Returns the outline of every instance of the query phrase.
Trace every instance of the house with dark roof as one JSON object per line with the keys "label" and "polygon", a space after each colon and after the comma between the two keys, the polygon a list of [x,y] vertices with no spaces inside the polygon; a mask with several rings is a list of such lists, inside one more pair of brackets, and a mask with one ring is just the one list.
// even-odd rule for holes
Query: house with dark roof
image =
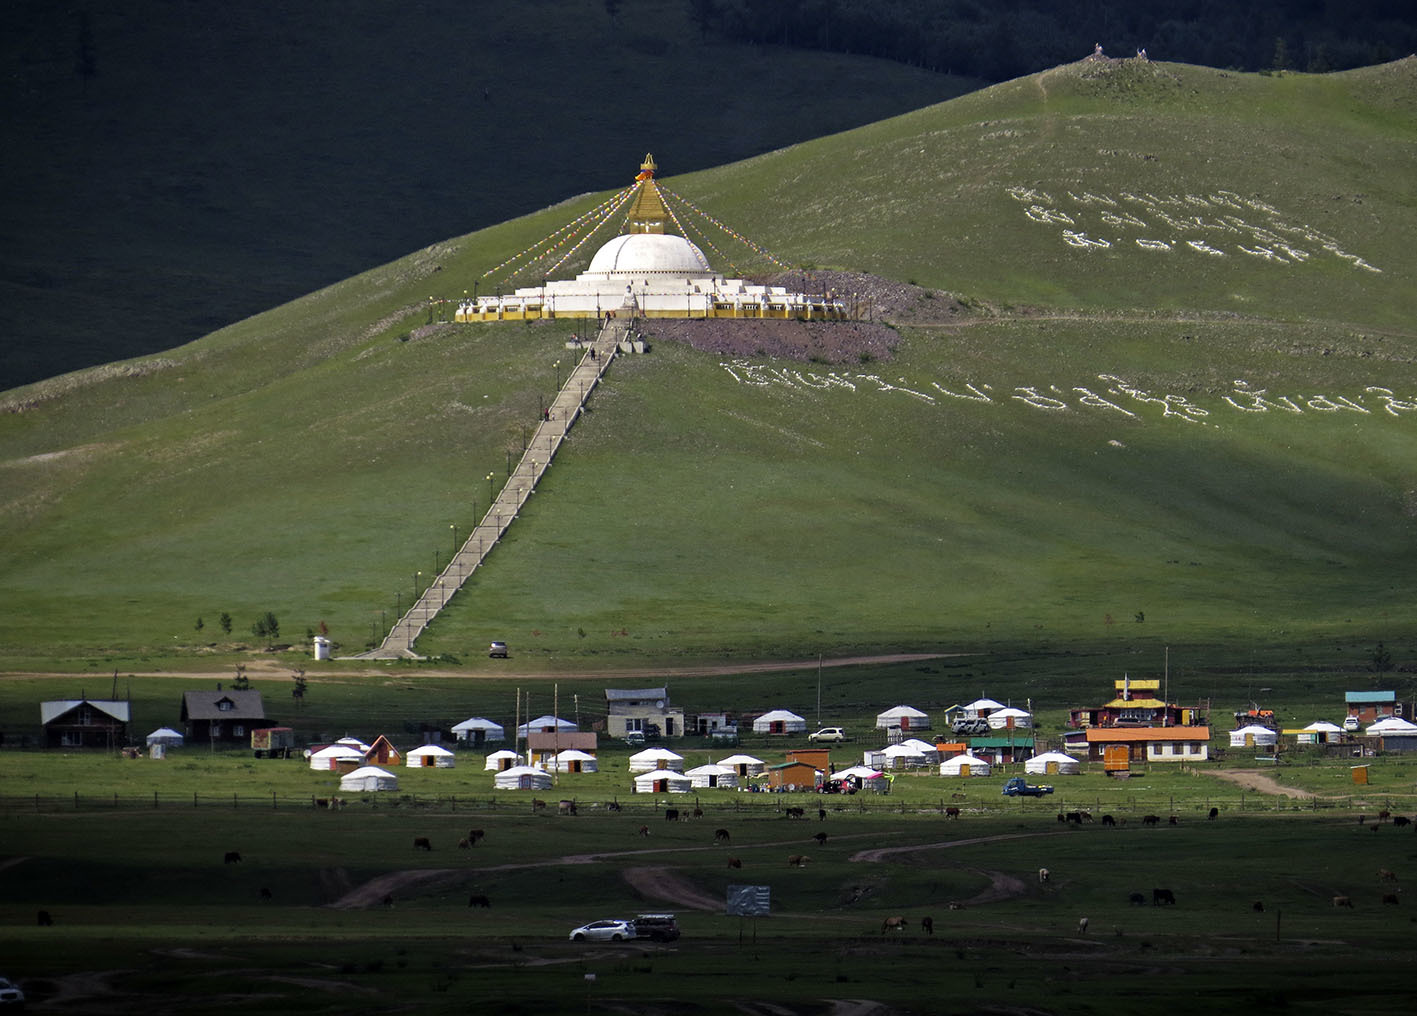
{"label": "house with dark roof", "polygon": [[265,715],[261,694],[254,690],[219,690],[213,691],[188,691],[183,694],[181,716],[188,745],[212,742],[228,744],[246,742],[253,727],[268,727],[273,724]]}
{"label": "house with dark roof", "polygon": [[130,702],[124,701],[79,699],[46,701],[40,703],[43,730],[47,747],[82,747],[117,748],[127,744],[127,728],[131,718]]}

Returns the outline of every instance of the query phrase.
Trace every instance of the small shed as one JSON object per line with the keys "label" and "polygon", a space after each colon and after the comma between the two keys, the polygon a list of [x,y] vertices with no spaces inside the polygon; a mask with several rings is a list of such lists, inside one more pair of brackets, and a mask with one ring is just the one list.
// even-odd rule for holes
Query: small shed
{"label": "small shed", "polygon": [[517,765],[497,772],[494,778],[494,787],[498,789],[525,790],[535,790],[550,789],[552,785],[552,777],[547,771],[533,766]]}
{"label": "small shed", "polygon": [[406,767],[421,768],[451,768],[455,766],[456,758],[453,752],[440,746],[428,744],[411,750],[407,753],[405,763]]}
{"label": "small shed", "polygon": [[991,711],[986,718],[990,728],[994,730],[1031,729],[1032,723],[1032,715],[1021,708],[1006,707],[998,710]]}
{"label": "small shed", "polygon": [[387,765],[398,765],[402,757],[400,751],[381,733],[365,753],[365,759],[372,764]]}
{"label": "small shed", "polygon": [[882,712],[876,716],[876,729],[887,729],[897,728],[902,731],[915,730],[930,730],[930,722],[927,714],[913,707],[905,705],[898,705]]}
{"label": "small shed", "polygon": [[759,734],[784,735],[795,733],[806,733],[806,723],[804,718],[783,708],[767,712],[753,720],[753,732]]}
{"label": "small shed", "polygon": [[990,762],[969,752],[951,758],[940,764],[939,769],[940,776],[976,777],[989,776],[991,769]]}
{"label": "small shed", "polygon": [[1075,775],[1080,773],[1081,769],[1079,761],[1075,758],[1062,752],[1053,751],[1041,754],[1028,759],[1024,765],[1026,773],[1031,774],[1056,775]]}
{"label": "small shed", "polygon": [[669,769],[658,769],[640,773],[633,778],[633,793],[689,793],[693,786],[693,782],[686,774]]}
{"label": "small shed", "polygon": [[717,765],[735,768],[741,780],[745,780],[749,777],[763,773],[766,763],[762,760],[747,754],[735,754],[719,761]]}
{"label": "small shed", "polygon": [[548,768],[554,772],[577,773],[593,773],[598,771],[598,762],[597,757],[586,752],[575,749],[566,749],[548,759]]}
{"label": "small shed", "polygon": [[376,766],[364,766],[341,776],[340,787],[341,792],[359,792],[396,791],[398,787],[396,775]]}
{"label": "small shed", "polygon": [[769,787],[791,790],[813,790],[821,783],[822,771],[804,761],[791,761],[766,768]]}
{"label": "small shed", "polygon": [[697,788],[722,789],[729,789],[736,788],[739,784],[738,770],[730,766],[714,764],[707,764],[689,770],[684,774],[690,779],[693,786]]}
{"label": "small shed", "polygon": [[505,741],[505,733],[502,725],[482,717],[472,717],[453,726],[452,730],[458,741],[474,746],[479,746],[485,743],[495,743]]}
{"label": "small shed", "polygon": [[309,766],[314,771],[343,771],[348,772],[361,767],[365,764],[364,754],[351,745],[336,743],[312,752],[309,756]]}
{"label": "small shed", "polygon": [[1277,745],[1278,733],[1272,729],[1264,726],[1251,724],[1232,731],[1229,735],[1229,747],[1234,748],[1244,748],[1273,751]]}
{"label": "small shed", "polygon": [[522,763],[524,758],[518,753],[508,749],[503,749],[486,755],[484,770],[489,771],[504,771]]}
{"label": "small shed", "polygon": [[161,727],[146,736],[146,744],[150,746],[159,744],[168,747],[181,747],[184,743],[184,735],[179,732],[168,727]]}
{"label": "small shed", "polygon": [[633,773],[654,770],[670,770],[683,771],[683,757],[674,752],[664,748],[654,747],[644,749],[630,756],[628,760],[629,771]]}

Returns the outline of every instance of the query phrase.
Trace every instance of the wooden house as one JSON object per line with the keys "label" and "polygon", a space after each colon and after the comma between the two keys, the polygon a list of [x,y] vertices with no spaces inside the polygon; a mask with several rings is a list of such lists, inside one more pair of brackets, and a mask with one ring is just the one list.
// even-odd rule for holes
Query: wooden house
{"label": "wooden house", "polygon": [[246,743],[250,730],[273,725],[265,713],[260,692],[253,690],[218,690],[212,691],[189,691],[183,693],[181,715],[188,743]]}
{"label": "wooden house", "polygon": [[45,744],[49,747],[79,747],[118,748],[127,744],[127,728],[132,716],[128,701],[106,700],[92,700],[81,698],[76,700],[56,700],[40,702],[41,722],[44,730]]}
{"label": "wooden house", "polygon": [[814,790],[820,783],[825,770],[820,770],[805,761],[789,761],[781,764],[767,767],[768,785],[772,788],[807,790]]}
{"label": "wooden house", "polygon": [[1204,761],[1208,759],[1210,731],[1206,726],[1173,726],[1169,727],[1095,727],[1086,729],[1085,736],[1089,759],[1096,761],[1115,761],[1124,749],[1129,762],[1179,763]]}
{"label": "wooden house", "polygon": [[557,732],[533,732],[527,735],[527,755],[529,764],[545,766],[553,758],[561,752],[571,750],[583,752],[591,756],[596,756],[598,748],[598,735],[593,732],[586,732],[561,730]]}

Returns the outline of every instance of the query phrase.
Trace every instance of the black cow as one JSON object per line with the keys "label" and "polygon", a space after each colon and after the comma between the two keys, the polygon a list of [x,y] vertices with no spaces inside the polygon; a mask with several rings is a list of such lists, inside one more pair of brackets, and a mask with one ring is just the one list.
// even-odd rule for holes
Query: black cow
{"label": "black cow", "polygon": [[1174,905],[1176,901],[1173,891],[1165,888],[1153,888],[1152,901],[1153,906],[1162,905]]}
{"label": "black cow", "polygon": [[44,927],[49,927],[53,925],[53,919],[50,913],[46,910],[39,910],[37,913],[37,926]]}
{"label": "black cow", "polygon": [[1102,817],[1102,824],[1105,826],[1109,826],[1116,827],[1116,819],[1110,814],[1104,814]]}
{"label": "black cow", "polygon": [[679,818],[679,810],[670,808],[672,809],[666,809],[665,814],[665,819],[668,821],[677,821]]}
{"label": "black cow", "polygon": [[715,830],[714,836],[715,842],[728,843],[731,839],[729,831],[723,828]]}
{"label": "black cow", "polygon": [[240,863],[242,860],[241,854],[237,851],[227,851],[224,856],[224,863],[227,864]]}
{"label": "black cow", "polygon": [[470,908],[475,907],[485,908],[490,908],[490,901],[488,897],[484,895],[474,894],[469,897],[467,906]]}
{"label": "black cow", "polygon": [[432,848],[430,839],[426,837],[414,837],[413,844],[414,849],[422,849],[426,851],[431,851]]}

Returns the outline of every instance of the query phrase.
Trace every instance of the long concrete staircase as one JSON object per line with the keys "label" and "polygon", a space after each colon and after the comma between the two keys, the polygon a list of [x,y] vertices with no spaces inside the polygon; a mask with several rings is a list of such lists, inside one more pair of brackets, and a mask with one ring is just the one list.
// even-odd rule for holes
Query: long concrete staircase
{"label": "long concrete staircase", "polygon": [[539,423],[517,465],[484,516],[475,526],[456,554],[391,629],[378,647],[352,657],[358,659],[418,659],[414,646],[420,635],[488,556],[515,519],[559,449],[614,356],[632,329],[632,315],[608,317],[552,402],[544,419]]}

